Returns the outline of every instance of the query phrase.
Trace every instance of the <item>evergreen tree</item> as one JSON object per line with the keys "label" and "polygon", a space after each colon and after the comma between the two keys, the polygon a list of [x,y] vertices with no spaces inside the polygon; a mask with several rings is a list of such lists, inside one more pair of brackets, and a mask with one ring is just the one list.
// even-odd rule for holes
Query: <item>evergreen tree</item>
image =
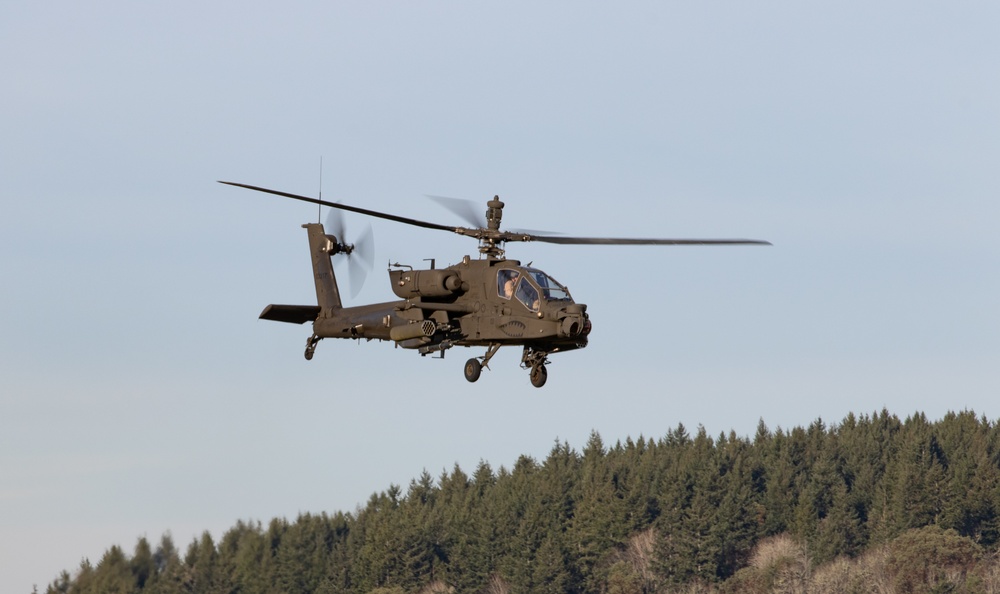
{"label": "evergreen tree", "polygon": [[152,550],[146,538],[142,537],[137,542],[134,553],[129,563],[130,568],[135,584],[136,590],[142,590],[150,579],[156,577],[156,568]]}
{"label": "evergreen tree", "polygon": [[830,561],[841,555],[854,556],[860,551],[861,532],[859,522],[846,485],[841,481],[832,486],[830,505],[824,517],[819,520],[816,533],[812,541],[810,549],[814,562],[819,563]]}
{"label": "evergreen tree", "polygon": [[192,592],[205,593],[211,593],[215,591],[216,577],[216,568],[217,552],[212,538],[209,532],[205,531],[200,538],[193,540],[188,549],[185,558],[185,564],[189,571],[185,586]]}
{"label": "evergreen tree", "polygon": [[789,439],[780,428],[774,435],[762,435],[759,431],[755,443],[755,448],[759,450],[757,454],[761,465],[755,484],[763,484],[759,498],[762,508],[762,534],[767,535],[775,535],[790,530],[794,522],[793,515],[797,493],[795,482],[797,469],[792,457]]}
{"label": "evergreen tree", "polygon": [[130,594],[139,591],[128,560],[121,548],[115,545],[106,552],[95,569],[90,592],[105,594]]}
{"label": "evergreen tree", "polygon": [[185,569],[177,550],[169,533],[162,535],[159,543],[152,556],[155,572],[155,578],[150,580],[141,591],[145,594],[182,594],[185,575]]}
{"label": "evergreen tree", "polygon": [[754,494],[749,442],[731,433],[726,439],[720,437],[716,450],[716,466],[718,478],[718,503],[712,528],[712,545],[716,550],[716,561],[715,577],[725,579],[732,575],[747,562],[751,550],[760,532],[759,505]]}
{"label": "evergreen tree", "polygon": [[532,560],[531,587],[530,591],[542,594],[564,594],[577,591],[575,584],[576,580],[569,566],[566,549],[564,545],[561,532],[550,532],[544,536]]}
{"label": "evergreen tree", "polygon": [[923,414],[919,413],[906,420],[897,457],[891,477],[891,516],[893,520],[894,534],[900,534],[906,530],[934,524],[942,510],[945,481],[945,472],[943,454],[933,429]]}
{"label": "evergreen tree", "polygon": [[67,594],[74,585],[74,581],[68,571],[63,570],[57,579],[52,582],[46,589],[46,594]]}
{"label": "evergreen tree", "polygon": [[388,491],[371,497],[366,508],[363,512],[363,529],[354,565],[354,576],[357,591],[364,592],[380,587],[398,585],[395,581],[400,574],[400,562],[397,535],[400,489],[393,484]]}
{"label": "evergreen tree", "polygon": [[616,489],[616,477],[612,475],[601,438],[593,431],[583,452],[580,481],[579,499],[575,504],[569,530],[569,538],[577,560],[576,572],[580,575],[584,589],[594,591],[597,585],[605,581],[605,576],[598,573],[598,562],[611,551],[622,544],[627,535],[622,500]]}
{"label": "evergreen tree", "polygon": [[991,545],[997,542],[998,535],[997,488],[1000,478],[997,465],[990,460],[997,447],[991,440],[993,434],[991,425],[986,419],[978,420],[971,411],[958,414],[948,413],[940,423],[937,433],[944,458],[947,462],[947,474],[941,513],[938,524],[945,528],[951,528],[983,545]]}
{"label": "evergreen tree", "polygon": [[719,534],[712,531],[720,496],[718,475],[713,458],[714,443],[702,426],[691,442],[683,439],[668,439],[665,445],[673,451],[670,457],[674,464],[668,467],[666,500],[663,504],[664,512],[661,516],[659,530],[661,537],[658,549],[661,572],[667,582],[677,584],[686,583],[695,579],[712,580],[716,579],[717,557],[713,541]]}
{"label": "evergreen tree", "polygon": [[657,445],[652,439],[646,440],[641,436],[634,443],[628,439],[624,448],[619,445],[612,455],[616,479],[616,492],[624,499],[625,531],[630,535],[644,530],[654,523],[661,513],[659,497],[661,476],[657,464]]}

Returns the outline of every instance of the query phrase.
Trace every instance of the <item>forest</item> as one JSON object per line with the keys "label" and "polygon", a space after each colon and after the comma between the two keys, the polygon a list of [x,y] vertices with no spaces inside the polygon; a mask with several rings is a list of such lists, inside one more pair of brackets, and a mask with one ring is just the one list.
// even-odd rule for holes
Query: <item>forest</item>
{"label": "forest", "polygon": [[609,445],[595,431],[580,451],[558,440],[543,461],[522,455],[509,469],[482,462],[469,474],[458,466],[435,477],[425,471],[405,488],[393,484],[353,510],[303,514],[293,520],[240,521],[216,540],[207,532],[180,550],[166,533],[154,544],[140,537],[131,553],[112,545],[96,563],[86,560],[48,585],[47,593],[252,594],[277,592],[330,594],[565,593],[962,592],[1000,592],[1000,425],[969,411],[950,413],[933,422],[920,412],[903,419],[883,409],[828,425],[819,419],[806,427],[770,430],[761,420],[753,437],[724,433],[712,438],[701,426],[692,433],[681,424],[657,439],[640,437]]}

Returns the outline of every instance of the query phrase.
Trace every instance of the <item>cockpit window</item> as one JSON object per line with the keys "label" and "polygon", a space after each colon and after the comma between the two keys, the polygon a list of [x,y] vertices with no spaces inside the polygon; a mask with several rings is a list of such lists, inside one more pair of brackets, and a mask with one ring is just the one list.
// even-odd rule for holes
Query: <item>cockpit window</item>
{"label": "cockpit window", "polygon": [[554,279],[542,271],[530,268],[524,270],[535,282],[541,288],[544,298],[547,300],[571,299],[568,290]]}
{"label": "cockpit window", "polygon": [[516,285],[520,275],[518,271],[513,269],[502,269],[498,271],[498,295],[503,298],[510,299],[514,294]]}
{"label": "cockpit window", "polygon": [[521,279],[516,288],[516,297],[526,307],[533,312],[537,312],[539,309],[539,295],[537,290],[525,279]]}
{"label": "cockpit window", "polygon": [[497,271],[497,290],[500,297],[506,299],[516,298],[530,310],[534,312],[539,311],[540,300],[570,300],[571,298],[567,289],[545,273],[537,269],[529,268],[522,269],[504,268]]}

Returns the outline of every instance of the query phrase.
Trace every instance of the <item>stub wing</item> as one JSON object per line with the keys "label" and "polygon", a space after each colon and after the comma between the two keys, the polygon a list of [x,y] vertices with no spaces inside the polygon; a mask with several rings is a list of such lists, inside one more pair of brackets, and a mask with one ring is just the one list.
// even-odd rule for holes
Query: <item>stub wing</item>
{"label": "stub wing", "polygon": [[313,306],[307,305],[281,305],[269,304],[260,314],[259,319],[263,319],[282,322],[300,324],[314,321],[319,315],[321,308],[317,305]]}

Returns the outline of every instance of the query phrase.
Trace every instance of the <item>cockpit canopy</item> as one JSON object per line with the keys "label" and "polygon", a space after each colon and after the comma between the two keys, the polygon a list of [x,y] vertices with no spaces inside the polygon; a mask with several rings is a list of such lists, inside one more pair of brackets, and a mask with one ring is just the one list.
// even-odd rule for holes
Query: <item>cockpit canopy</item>
{"label": "cockpit canopy", "polygon": [[538,287],[542,290],[543,296],[546,300],[560,300],[571,299],[570,295],[567,288],[541,270],[530,268],[524,268],[527,275],[534,280]]}
{"label": "cockpit canopy", "polygon": [[571,301],[571,296],[566,288],[544,272],[534,268],[503,268],[498,271],[497,276],[498,295],[506,299],[516,299],[532,312],[538,312],[541,302],[564,300]]}

